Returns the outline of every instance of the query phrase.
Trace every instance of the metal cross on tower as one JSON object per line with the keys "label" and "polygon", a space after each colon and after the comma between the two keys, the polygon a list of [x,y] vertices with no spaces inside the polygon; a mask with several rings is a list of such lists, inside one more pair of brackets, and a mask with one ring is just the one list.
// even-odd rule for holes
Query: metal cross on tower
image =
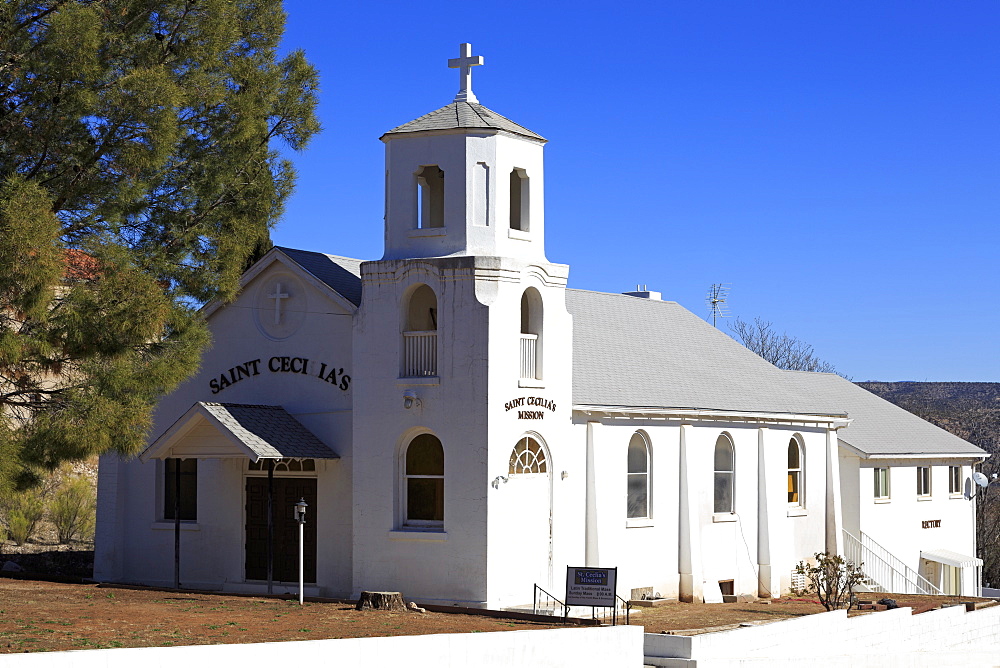
{"label": "metal cross on tower", "polygon": [[448,64],[449,68],[460,68],[460,89],[454,100],[456,102],[464,101],[471,103],[479,103],[472,90],[471,79],[471,67],[485,64],[482,56],[471,56],[472,49],[470,43],[464,43],[460,45],[460,57],[449,59]]}

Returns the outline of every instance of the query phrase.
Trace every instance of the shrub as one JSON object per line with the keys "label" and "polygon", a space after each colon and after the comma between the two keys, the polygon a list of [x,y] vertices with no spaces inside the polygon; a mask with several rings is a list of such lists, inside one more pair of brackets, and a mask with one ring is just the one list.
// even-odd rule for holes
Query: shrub
{"label": "shrub", "polygon": [[56,528],[60,544],[75,539],[90,540],[93,536],[96,519],[96,501],[94,489],[86,478],[76,477],[66,481],[55,490],[48,505],[49,519]]}
{"label": "shrub", "polygon": [[851,606],[855,587],[863,581],[864,577],[861,567],[839,555],[823,552],[814,554],[815,563],[811,564],[801,561],[796,565],[795,573],[806,577],[808,583],[804,589],[791,589],[794,595],[816,594],[827,611],[842,608],[846,604],[849,610]]}
{"label": "shrub", "polygon": [[2,499],[3,521],[10,539],[18,545],[24,545],[33,535],[38,523],[44,515],[44,503],[40,492],[36,490],[28,490],[19,492],[11,492]]}

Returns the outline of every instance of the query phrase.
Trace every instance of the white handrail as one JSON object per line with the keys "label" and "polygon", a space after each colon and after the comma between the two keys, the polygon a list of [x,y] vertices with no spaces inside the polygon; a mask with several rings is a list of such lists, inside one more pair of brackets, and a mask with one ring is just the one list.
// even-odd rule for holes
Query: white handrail
{"label": "white handrail", "polygon": [[868,587],[874,591],[913,594],[941,594],[941,590],[909,567],[897,557],[862,532],[860,539],[844,529],[845,543],[845,558],[859,565],[869,581]]}
{"label": "white handrail", "polygon": [[538,337],[536,334],[520,333],[520,378],[525,379],[537,379],[537,341]]}
{"label": "white handrail", "polygon": [[424,377],[437,375],[437,331],[409,331],[403,332],[404,341],[403,362],[401,373],[402,377]]}

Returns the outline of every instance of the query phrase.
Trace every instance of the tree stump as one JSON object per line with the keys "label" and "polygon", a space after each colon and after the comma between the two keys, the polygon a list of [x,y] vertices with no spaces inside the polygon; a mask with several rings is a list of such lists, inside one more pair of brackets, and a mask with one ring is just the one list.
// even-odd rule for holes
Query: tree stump
{"label": "tree stump", "polygon": [[392,611],[393,610],[405,611],[406,608],[400,592],[389,592],[363,591],[356,605],[357,610],[367,609]]}

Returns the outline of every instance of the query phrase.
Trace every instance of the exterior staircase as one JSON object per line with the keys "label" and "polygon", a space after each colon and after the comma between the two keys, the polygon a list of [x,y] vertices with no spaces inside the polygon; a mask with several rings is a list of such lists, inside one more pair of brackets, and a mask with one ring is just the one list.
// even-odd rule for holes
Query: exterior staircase
{"label": "exterior staircase", "polygon": [[861,531],[860,539],[844,529],[844,558],[860,566],[865,578],[861,585],[870,592],[883,593],[918,594],[930,594],[941,595],[942,591],[871,538]]}

